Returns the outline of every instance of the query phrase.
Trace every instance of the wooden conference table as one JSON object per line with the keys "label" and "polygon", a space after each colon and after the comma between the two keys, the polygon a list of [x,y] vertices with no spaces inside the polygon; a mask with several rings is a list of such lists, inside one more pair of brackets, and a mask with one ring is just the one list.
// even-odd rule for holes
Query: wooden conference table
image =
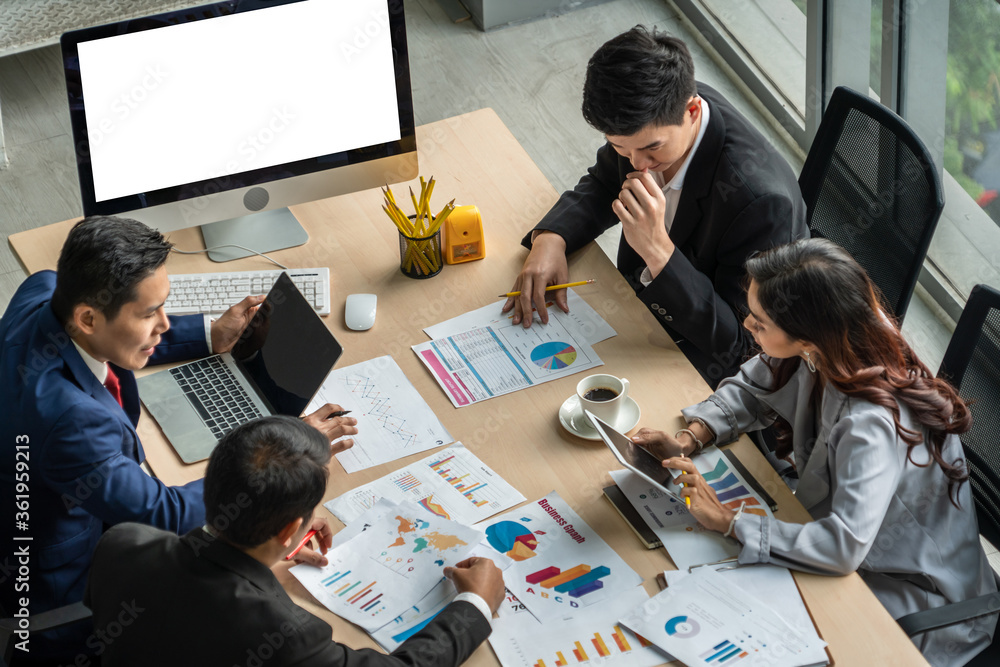
{"label": "wooden conference table", "polygon": [[[611,481],[607,471],[620,467],[604,445],[576,438],[561,427],[557,415],[562,401],[574,393],[579,374],[456,410],[409,347],[427,339],[421,329],[491,302],[510,287],[525,258],[520,239],[555,201],[557,194],[492,109],[484,109],[417,128],[421,175],[436,177],[435,209],[454,196],[459,204],[477,204],[485,224],[486,259],[448,267],[431,280],[413,280],[399,273],[398,233],[380,209],[381,195],[377,189],[291,207],[311,237],[307,245],[273,253],[274,258],[291,267],[330,266],[332,284],[332,313],[325,321],[345,348],[340,367],[390,353],[451,433],[532,501],[554,490],[643,577],[648,593],[656,593],[655,574],[674,567],[664,549],[646,550],[601,494]],[[594,348],[606,364],[600,371],[628,378],[643,415],[640,424],[672,432],[681,426],[680,409],[704,399],[711,391],[628,286],[599,247],[592,243],[570,259],[571,280],[597,278],[597,283],[576,290],[619,334]],[[803,597],[837,664],[925,664],[922,657],[858,576],[826,577],[795,573]],[[152,471],[167,484],[179,484],[204,476],[205,464],[183,465],[144,408],[139,430]],[[73,220],[10,236],[10,242],[28,272],[55,268],[59,251]],[[805,522],[809,516],[745,436],[733,446],[752,473],[779,503],[778,518]],[[364,632],[329,613],[280,565],[279,578],[298,603],[330,622],[336,639],[354,647],[375,646]],[[428,455],[423,453],[349,475],[334,461],[325,501]],[[347,330],[342,315],[346,294],[369,291],[379,295],[377,323],[367,333]],[[255,257],[219,265],[200,255],[173,255],[166,264],[170,273],[269,269],[274,265]],[[168,235],[179,249],[204,248],[198,229],[186,229]],[[493,652],[484,645],[471,658],[469,665],[497,665]],[[406,193],[406,184],[393,186],[398,194]],[[323,509],[336,530],[340,523]]]}

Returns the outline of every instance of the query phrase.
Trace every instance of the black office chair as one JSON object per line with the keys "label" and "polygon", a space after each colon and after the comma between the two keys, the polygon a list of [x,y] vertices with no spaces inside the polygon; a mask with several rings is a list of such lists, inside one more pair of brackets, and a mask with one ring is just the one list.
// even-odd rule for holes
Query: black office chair
{"label": "black office chair", "polygon": [[807,207],[807,217],[812,236],[826,237],[844,247],[866,271],[883,293],[887,305],[902,322],[932,236],[944,204],[941,182],[926,147],[903,119],[879,103],[846,87],[838,87],[831,97],[799,178],[800,188]]}
{"label": "black office chair", "polygon": [[[992,545],[1000,547],[1000,291],[984,285],[977,285],[972,291],[947,350],[938,375],[950,381],[968,403],[973,417],[972,428],[961,437],[968,464],[972,494],[975,502],[980,532]],[[1000,592],[904,616],[897,621],[910,636],[1000,610]],[[996,667],[1000,662],[1000,641],[996,641],[969,664]]]}
{"label": "black office chair", "polygon": [[[31,639],[32,643],[43,641],[40,636],[43,632],[74,623],[92,617],[92,612],[81,601],[32,616],[30,620]],[[2,667],[10,665],[14,652],[17,639],[16,633],[19,629],[19,619],[12,617],[0,610],[0,654],[2,658]],[[99,665],[99,658],[91,658],[91,665]]]}

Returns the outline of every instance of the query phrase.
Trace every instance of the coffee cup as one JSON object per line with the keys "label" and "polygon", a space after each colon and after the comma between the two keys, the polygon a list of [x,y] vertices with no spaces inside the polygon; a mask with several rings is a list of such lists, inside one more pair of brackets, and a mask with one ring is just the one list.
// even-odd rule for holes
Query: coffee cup
{"label": "coffee cup", "polygon": [[628,396],[629,388],[629,383],[627,379],[605,374],[594,374],[583,379],[578,383],[576,392],[580,402],[580,415],[576,422],[591,425],[584,415],[584,410],[588,410],[596,416],[614,428],[620,412]]}

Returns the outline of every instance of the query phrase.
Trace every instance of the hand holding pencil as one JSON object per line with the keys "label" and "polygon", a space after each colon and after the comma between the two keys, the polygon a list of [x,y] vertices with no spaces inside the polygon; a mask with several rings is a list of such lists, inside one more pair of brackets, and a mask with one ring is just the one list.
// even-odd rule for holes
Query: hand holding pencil
{"label": "hand holding pencil", "polygon": [[[595,278],[586,280],[562,284],[549,286],[545,288],[546,292],[551,291],[589,284],[596,282]],[[514,291],[499,295],[497,298],[504,298],[515,297],[521,295],[522,291]]]}

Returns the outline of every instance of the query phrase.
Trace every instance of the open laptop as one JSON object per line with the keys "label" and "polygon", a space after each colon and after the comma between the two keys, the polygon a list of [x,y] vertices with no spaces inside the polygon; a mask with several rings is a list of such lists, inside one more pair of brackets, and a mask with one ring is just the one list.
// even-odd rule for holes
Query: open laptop
{"label": "open laptop", "polygon": [[220,438],[235,427],[259,417],[280,414],[298,417],[307,406],[342,353],[342,347],[286,273],[282,273],[231,352],[209,357],[137,379],[142,400],[182,460],[191,463],[208,458]]}

